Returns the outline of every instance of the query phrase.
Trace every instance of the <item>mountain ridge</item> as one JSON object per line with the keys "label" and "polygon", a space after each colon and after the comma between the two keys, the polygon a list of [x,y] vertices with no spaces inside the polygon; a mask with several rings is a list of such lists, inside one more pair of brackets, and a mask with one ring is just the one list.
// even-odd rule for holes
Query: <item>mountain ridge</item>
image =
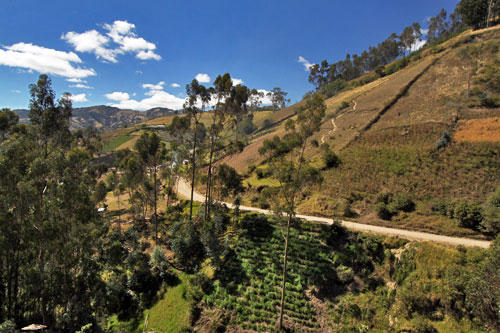
{"label": "mountain ridge", "polygon": [[[103,132],[126,126],[132,125],[141,122],[151,119],[173,115],[182,113],[183,112],[166,108],[158,107],[143,111],[128,109],[122,109],[115,107],[104,105],[97,105],[88,107],[74,108],[70,122],[71,129],[81,129],[92,126]],[[20,122],[29,123],[29,109],[15,109],[17,110],[12,110],[19,115]]]}

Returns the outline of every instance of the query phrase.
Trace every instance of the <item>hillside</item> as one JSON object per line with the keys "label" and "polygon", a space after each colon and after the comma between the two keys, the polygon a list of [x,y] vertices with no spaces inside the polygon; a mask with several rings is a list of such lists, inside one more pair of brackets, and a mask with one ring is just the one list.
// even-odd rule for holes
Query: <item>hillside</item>
{"label": "hillside", "polygon": [[[468,31],[441,44],[425,49],[413,57],[406,68],[365,85],[346,91],[326,100],[327,114],[319,132],[313,137],[319,144],[326,143],[340,156],[342,163],[338,169],[323,169],[322,174],[325,180],[320,189],[312,188],[309,195],[303,198],[299,205],[299,212],[319,216],[341,216],[353,218],[366,223],[465,236],[479,236],[482,227],[464,228],[453,214],[440,213],[435,203],[442,202],[453,212],[459,202],[483,205],[500,184],[500,145],[499,116],[500,86],[498,82],[498,51],[500,44],[500,31],[497,27],[474,32]],[[254,138],[242,153],[227,158],[224,162],[234,167],[241,173],[247,173],[249,166],[254,165],[265,172],[247,174],[247,182],[256,186],[246,194],[245,201],[249,204],[258,205],[262,200],[262,186],[274,185],[272,178],[266,178],[266,163],[257,152],[265,140],[284,133],[284,123],[277,123],[271,129]],[[385,204],[389,208],[395,197],[406,197],[416,206],[407,212],[393,210],[390,217],[381,218],[378,209]],[[312,145],[306,151],[307,158],[322,166],[322,150]],[[464,52],[472,54],[476,67],[471,76],[470,96],[467,97],[468,73],[474,69],[463,56]],[[445,132],[451,134],[451,140],[438,150],[436,145]],[[296,106],[287,108],[289,115]]]}
{"label": "hillside", "polygon": [[[96,106],[79,108],[74,108],[72,116],[70,120],[70,125],[72,129],[83,129],[89,126],[92,126],[104,132],[126,126],[152,119],[173,115],[179,112],[165,108],[155,108],[145,111],[125,110],[114,107],[103,105]],[[23,109],[14,110],[19,116],[21,122],[28,123],[29,121],[28,115],[30,110]]]}

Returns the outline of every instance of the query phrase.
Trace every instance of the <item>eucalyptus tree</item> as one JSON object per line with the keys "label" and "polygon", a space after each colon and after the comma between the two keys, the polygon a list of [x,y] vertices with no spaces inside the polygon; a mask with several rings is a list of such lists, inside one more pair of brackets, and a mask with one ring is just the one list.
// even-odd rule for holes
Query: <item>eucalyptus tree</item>
{"label": "eucalyptus tree", "polygon": [[[238,132],[238,127],[239,122],[248,112],[247,102],[252,93],[245,85],[239,85],[233,86],[232,80],[229,73],[218,76],[214,82],[214,87],[211,91],[215,100],[213,109],[211,113],[211,123],[209,129],[209,155],[207,175],[207,181],[205,203],[205,222],[210,217],[210,207],[212,203],[212,182],[213,167],[216,152],[221,149],[223,139],[222,134],[225,129],[231,128]],[[258,91],[255,92],[258,97]]]}
{"label": "eucalyptus tree", "polygon": [[184,105],[187,115],[186,117],[175,117],[177,118],[176,122],[171,124],[170,128],[171,132],[179,134],[183,136],[185,140],[188,140],[191,146],[190,152],[191,184],[190,219],[192,219],[193,213],[193,208],[194,190],[196,182],[197,160],[198,156],[197,154],[199,147],[203,141],[205,134],[205,128],[201,120],[202,114],[209,104],[211,100],[211,91],[202,85],[201,86],[195,78],[190,84],[186,85],[186,89],[188,97]]}
{"label": "eucalyptus tree", "polygon": [[274,111],[276,111],[284,108],[285,107],[287,102],[290,102],[290,99],[286,99],[287,92],[283,91],[279,87],[275,87],[265,95],[270,98],[272,104],[273,110]]}
{"label": "eucalyptus tree", "polygon": [[19,117],[15,112],[5,108],[0,110],[0,143],[6,139],[10,134],[12,134],[15,127],[19,121]]}
{"label": "eucalyptus tree", "polygon": [[309,164],[304,155],[308,144],[308,139],[319,130],[325,115],[326,107],[321,96],[316,93],[306,101],[304,106],[298,109],[296,120],[289,119],[285,124],[286,134],[281,138],[277,136],[264,142],[263,146],[259,150],[259,154],[267,156],[273,175],[279,182],[278,192],[273,201],[273,209],[278,220],[285,224],[282,230],[284,234],[285,243],[282,286],[282,293],[280,305],[279,324],[280,330],[283,326],[283,316],[286,288],[288,250],[291,222],[296,213],[297,199],[303,192],[307,186],[321,182],[322,177],[319,170]]}
{"label": "eucalyptus tree", "polygon": [[50,325],[57,324],[68,330],[74,330],[77,322],[86,321],[81,325],[92,322],[94,298],[100,271],[92,261],[97,252],[102,233],[101,223],[87,183],[91,166],[89,151],[83,147],[69,145],[75,141],[69,130],[69,119],[72,107],[69,95],[65,95],[57,102],[48,77],[42,74],[37,83],[30,86],[30,116],[32,124],[3,141],[0,148],[0,256],[0,321],[4,318],[14,318],[16,322],[37,321]]}
{"label": "eucalyptus tree", "polygon": [[145,165],[152,179],[153,195],[153,203],[154,215],[153,215],[155,226],[155,245],[157,245],[158,239],[158,217],[157,210],[158,194],[159,182],[157,176],[161,162],[166,153],[165,144],[161,142],[161,141],[157,134],[153,132],[144,132],[136,142],[134,147],[137,151],[141,160]]}

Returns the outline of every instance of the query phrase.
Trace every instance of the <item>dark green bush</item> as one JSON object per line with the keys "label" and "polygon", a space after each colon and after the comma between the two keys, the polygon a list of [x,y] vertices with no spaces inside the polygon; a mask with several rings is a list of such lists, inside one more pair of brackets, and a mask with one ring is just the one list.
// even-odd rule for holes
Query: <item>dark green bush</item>
{"label": "dark green bush", "polygon": [[481,208],[479,204],[472,202],[460,201],[456,203],[454,210],[454,217],[461,227],[477,230],[479,226],[483,219]]}
{"label": "dark green bush", "polygon": [[328,169],[333,168],[337,168],[341,163],[341,161],[339,157],[331,150],[328,150],[324,152],[322,157],[325,164],[325,168]]}
{"label": "dark green bush", "polygon": [[415,210],[415,203],[405,194],[400,194],[402,195],[397,195],[393,200],[392,202],[393,206],[396,211],[411,212]]}
{"label": "dark green bush", "polygon": [[375,206],[375,210],[376,212],[378,217],[384,220],[391,220],[393,214],[388,207],[384,202],[380,202]]}

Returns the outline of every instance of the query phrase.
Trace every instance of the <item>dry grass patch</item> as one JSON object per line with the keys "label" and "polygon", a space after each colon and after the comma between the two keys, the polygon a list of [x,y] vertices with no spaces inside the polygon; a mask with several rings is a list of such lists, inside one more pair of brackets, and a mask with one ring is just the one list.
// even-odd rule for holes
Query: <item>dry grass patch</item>
{"label": "dry grass patch", "polygon": [[458,127],[453,137],[455,141],[462,142],[500,142],[500,117],[494,118],[475,119],[463,120],[458,121]]}

